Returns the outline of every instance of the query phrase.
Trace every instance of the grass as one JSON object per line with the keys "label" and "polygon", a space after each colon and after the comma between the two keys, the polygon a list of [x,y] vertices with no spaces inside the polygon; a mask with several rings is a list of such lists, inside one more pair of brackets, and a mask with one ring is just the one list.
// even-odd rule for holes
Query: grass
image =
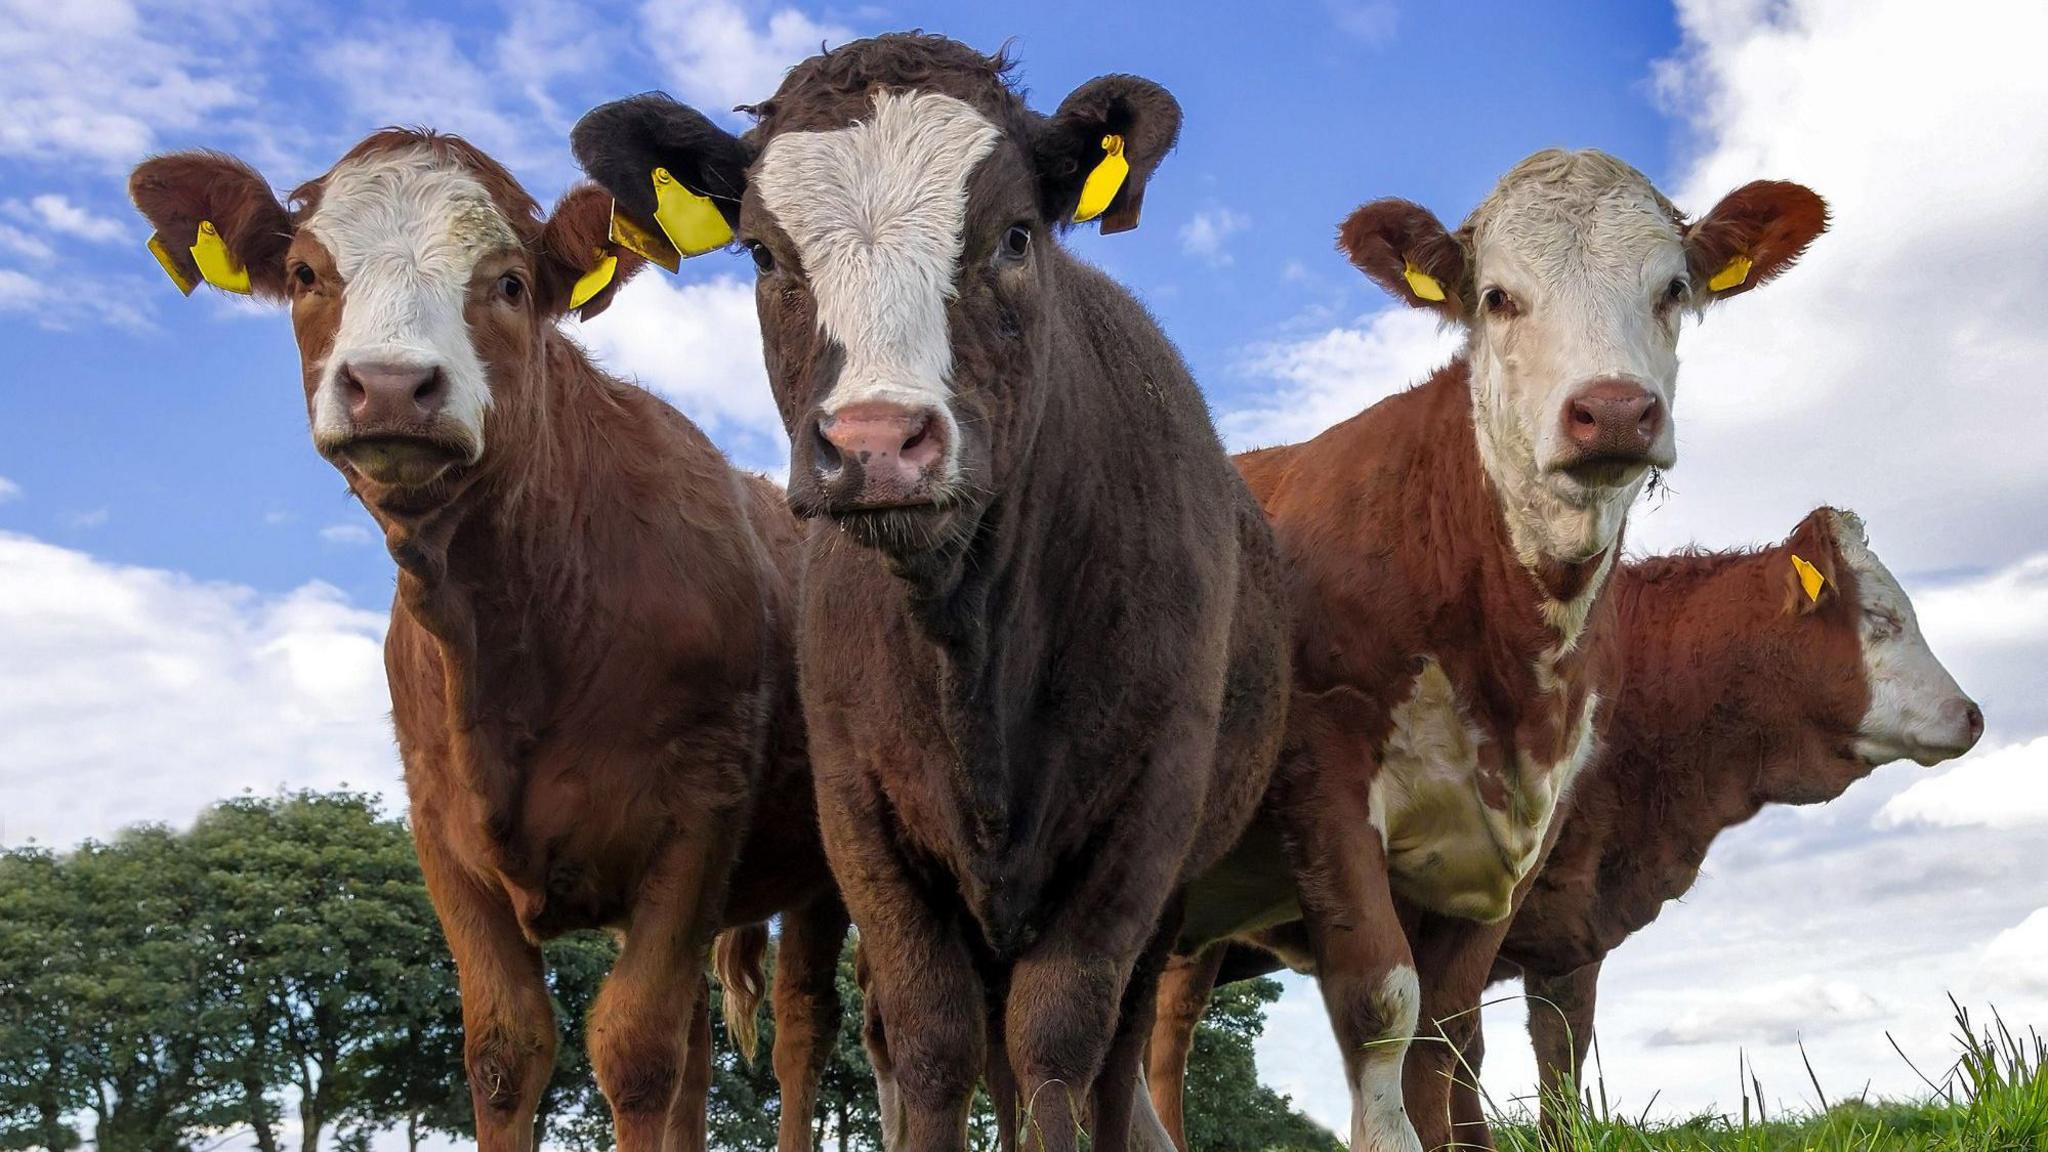
{"label": "grass", "polygon": [[[1829,1101],[1822,1095],[1820,1109],[1802,1114],[1766,1113],[1762,1086],[1745,1065],[1740,1114],[1701,1116],[1678,1122],[1658,1122],[1615,1114],[1605,1101],[1604,1085],[1597,1081],[1585,1092],[1561,1093],[1554,1109],[1567,1147],[1578,1152],[2048,1152],[2048,1041],[2031,1030],[2017,1036],[1993,1010],[1990,1023],[1980,1028],[1953,998],[1959,1058],[1936,1079],[1914,1070],[1929,1087],[1929,1095],[1917,1102]],[[1506,1112],[1496,1109],[1492,1130],[1502,1152],[1553,1152],[1525,1107]]]}

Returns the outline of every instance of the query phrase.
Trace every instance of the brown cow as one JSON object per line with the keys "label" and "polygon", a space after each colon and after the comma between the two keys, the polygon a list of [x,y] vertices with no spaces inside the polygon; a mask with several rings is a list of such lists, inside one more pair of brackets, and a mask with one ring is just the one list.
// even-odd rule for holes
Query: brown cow
{"label": "brown cow", "polygon": [[[1388,199],[1360,207],[1341,227],[1340,245],[1358,267],[1394,294],[1467,329],[1466,351],[1430,378],[1303,443],[1246,454],[1239,463],[1270,519],[1300,589],[1287,755],[1269,810],[1284,837],[1257,837],[1190,895],[1184,950],[1291,912],[1297,895],[1354,1097],[1352,1147],[1404,1151],[1450,1144],[1449,1083],[1457,1053],[1437,1043],[1406,1052],[1416,1028],[1468,1033],[1517,889],[1542,858],[1558,800],[1588,756],[1605,665],[1613,658],[1614,618],[1604,587],[1616,560],[1625,513],[1651,472],[1675,460],[1672,404],[1682,315],[1766,281],[1787,268],[1826,224],[1822,201],[1801,186],[1760,181],[1731,193],[1704,219],[1690,223],[1638,172],[1599,152],[1543,152],[1514,167],[1455,235],[1417,204]],[[1276,885],[1270,841],[1285,838],[1296,883]]]}
{"label": "brown cow", "polygon": [[135,170],[130,192],[158,232],[153,246],[184,287],[205,279],[291,306],[314,441],[377,521],[400,571],[385,653],[419,859],[460,974],[467,1066],[482,1148],[518,1152],[533,1147],[535,1104],[552,1071],[556,1029],[538,943],[565,930],[619,928],[623,950],[587,1024],[591,1059],[626,1150],[702,1148],[710,1064],[703,958],[717,928],[784,914],[775,1063],[784,1085],[783,1150],[809,1147],[810,1102],[837,1023],[836,960],[845,924],[820,846],[792,666],[798,529],[771,486],[733,470],[697,427],[649,393],[602,374],[556,325],[574,301],[585,318],[602,309],[640,261],[606,242],[609,198],[590,186],[571,191],[547,219],[506,170],[461,139],[392,129],[371,136],[281,205],[258,173],[223,154],[192,152],[154,158]]}
{"label": "brown cow", "polygon": [[1272,536],[1216,439],[1201,396],[1177,353],[1130,294],[1064,251],[1057,233],[1096,211],[1110,232],[1136,224],[1146,180],[1178,134],[1179,107],[1158,84],[1123,75],[1089,81],[1048,117],[1031,111],[1007,78],[1009,63],[934,36],[898,35],[853,43],[797,65],[742,139],[663,97],[634,98],[591,112],[573,135],[577,157],[644,226],[657,210],[655,168],[716,204],[754,258],[768,373],[793,443],[790,500],[811,518],[800,662],[828,853],[861,933],[878,1011],[871,1037],[892,1149],[960,1149],[970,1094],[992,1035],[1014,1073],[1034,1141],[1070,1149],[1087,1123],[1098,1148],[1121,1147],[1179,886],[1235,839],[1268,783],[1285,700],[1286,621]]}
{"label": "brown cow", "polygon": [[[1780,544],[1751,551],[1686,553],[1624,564],[1611,588],[1621,631],[1621,653],[1598,727],[1599,752],[1574,786],[1553,849],[1516,910],[1493,974],[1496,980],[1525,975],[1546,1110],[1566,1082],[1575,1084],[1592,1034],[1594,995],[1602,959],[1691,887],[1713,838],[1771,803],[1812,804],[1831,800],[1879,765],[1904,758],[1927,766],[1964,753],[1981,736],[1984,718],[1929,649],[1906,594],[1869,546],[1861,521],[1848,512],[1816,509]],[[1192,1034],[1211,987],[1288,966],[1313,968],[1299,922],[1261,933],[1251,945],[1216,946],[1195,957],[1176,958],[1163,981],[1149,1057],[1150,1087],[1162,1118],[1180,1143],[1179,1084]],[[1484,1123],[1478,1092],[1463,1076],[1454,1102],[1462,1133]],[[1477,1031],[1466,1054],[1476,1073],[1481,1053]],[[1814,568],[1803,577],[1794,556]]]}

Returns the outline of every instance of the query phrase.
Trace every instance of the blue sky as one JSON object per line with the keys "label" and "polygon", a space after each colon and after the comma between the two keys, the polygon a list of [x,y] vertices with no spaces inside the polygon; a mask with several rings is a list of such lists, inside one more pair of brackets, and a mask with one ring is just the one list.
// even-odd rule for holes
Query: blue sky
{"label": "blue sky", "polygon": [[[1611,1095],[1677,1113],[1724,1103],[1740,1049],[1782,1100],[1804,1092],[1800,1040],[1831,1089],[1911,1092],[1917,1082],[1884,1042],[1888,1031],[1930,1068],[1947,1052],[1944,992],[2036,1024],[2048,1015],[2048,594],[2048,406],[2038,402],[2048,348],[2037,295],[2048,278],[2048,77],[2035,60],[2048,11],[2016,0],[1697,0],[1569,5],[1399,3],[821,6],[806,0],[660,0],[642,5],[428,4],[223,0],[200,9],[159,0],[0,3],[0,742],[0,842],[68,843],[139,820],[186,821],[206,801],[245,788],[355,784],[400,794],[378,651],[393,572],[368,519],[308,440],[296,351],[283,315],[205,291],[182,300],[149,258],[123,190],[127,169],[149,152],[202,145],[239,153],[288,190],[383,123],[422,124],[470,135],[549,199],[575,178],[563,144],[574,117],[600,100],[658,87],[712,110],[760,97],[819,41],[918,25],[991,49],[1009,39],[1039,107],[1101,72],[1136,71],[1170,87],[1186,110],[1181,145],[1153,181],[1138,231],[1071,242],[1137,291],[1187,354],[1233,447],[1303,438],[1421,376],[1456,348],[1426,317],[1394,308],[1331,250],[1336,222],[1362,200],[1400,194],[1456,222],[1518,158],[1545,146],[1599,147],[1626,157],[1692,212],[1756,177],[1796,178],[1829,197],[1836,225],[1796,270],[1685,332],[1671,497],[1635,510],[1629,538],[1638,551],[1776,539],[1823,500],[1857,508],[1915,600],[1934,646],[1990,719],[1982,747],[1948,767],[1890,766],[1825,808],[1772,811],[1723,839],[1691,897],[1609,961],[1600,1022]],[[703,424],[743,465],[780,468],[783,442],[761,376],[745,258],[713,255],[638,280],[577,338]],[[1346,1096],[1314,993],[1297,981],[1273,1014],[1261,1074],[1339,1126]],[[1505,1097],[1527,1083],[1532,1065],[1509,1004],[1490,1014],[1489,1082]]]}

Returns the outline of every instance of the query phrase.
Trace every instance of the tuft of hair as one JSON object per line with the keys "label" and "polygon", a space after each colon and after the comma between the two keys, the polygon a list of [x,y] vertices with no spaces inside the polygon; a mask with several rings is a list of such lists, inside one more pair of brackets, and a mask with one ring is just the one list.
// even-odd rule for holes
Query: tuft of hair
{"label": "tuft of hair", "polygon": [[752,1063],[758,1049],[759,1037],[758,1014],[766,986],[766,962],[770,934],[766,922],[757,922],[729,929],[717,935],[713,945],[713,969],[722,990],[724,1023],[729,1038],[748,1063]]}

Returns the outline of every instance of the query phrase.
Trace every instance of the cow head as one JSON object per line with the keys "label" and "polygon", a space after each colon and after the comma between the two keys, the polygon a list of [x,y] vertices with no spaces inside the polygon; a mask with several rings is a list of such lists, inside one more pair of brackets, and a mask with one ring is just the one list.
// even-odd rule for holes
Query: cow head
{"label": "cow head", "polygon": [[1966,753],[1983,734],[1983,715],[1929,648],[1907,594],[1869,546],[1863,523],[1852,513],[1822,507],[1807,516],[1781,547],[1764,554],[1775,582],[1786,651],[1771,663],[1798,680],[1780,691],[1782,699],[1801,701],[1803,726],[1819,737],[1819,745],[1800,757],[1767,761],[1759,787],[1762,801],[1810,803],[1832,799],[1875,767],[1904,758],[1928,766]]}
{"label": "cow head", "polygon": [[1342,225],[1339,244],[1354,264],[1394,295],[1467,328],[1477,442],[1525,561],[1590,559],[1609,547],[1648,472],[1675,463],[1674,400],[1680,318],[1718,300],[1744,292],[1784,272],[1826,226],[1826,207],[1817,195],[1797,184],[1756,181],[1728,195],[1704,218],[1691,223],[1636,170],[1603,153],[1546,151],[1518,163],[1454,234],[1420,205],[1400,200],[1377,200],[1358,209]]}
{"label": "cow head", "polygon": [[418,513],[440,505],[488,466],[492,441],[539,418],[545,344],[559,318],[573,307],[584,317],[596,314],[643,261],[608,242],[609,197],[589,185],[569,192],[549,219],[501,166],[457,137],[393,129],[364,139],[324,175],[296,189],[285,206],[256,171],[232,158],[208,151],[163,155],[141,164],[130,179],[131,196],[157,231],[151,246],[182,289],[203,281],[289,306],[302,359],[304,389],[314,443],[366,502],[385,513]]}
{"label": "cow head", "polygon": [[1160,86],[1131,76],[1103,77],[1079,87],[1050,118],[1031,112],[1007,80],[1008,62],[934,36],[890,35],[837,48],[795,67],[744,139],[731,137],[695,111],[661,96],[640,96],[595,109],[576,126],[571,142],[580,162],[641,224],[658,223],[656,169],[715,205],[754,264],[766,367],[793,447],[788,497],[799,514],[832,516],[864,542],[900,555],[930,552],[964,539],[1030,452],[1048,391],[1041,382],[1057,335],[1048,301],[1083,273],[1055,240],[1081,216],[1115,232],[1136,225],[1147,178],[1178,136],[1179,106]]}

